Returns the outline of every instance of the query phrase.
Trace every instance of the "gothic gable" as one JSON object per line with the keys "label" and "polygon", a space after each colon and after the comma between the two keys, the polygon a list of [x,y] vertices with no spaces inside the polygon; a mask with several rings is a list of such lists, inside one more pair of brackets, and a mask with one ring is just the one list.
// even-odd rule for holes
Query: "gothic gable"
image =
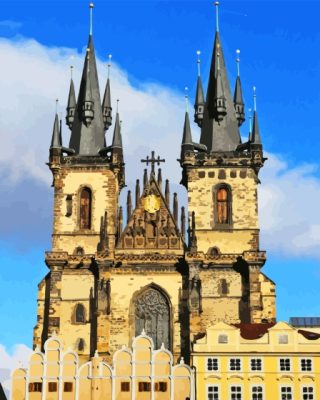
{"label": "gothic gable", "polygon": [[122,233],[117,247],[120,249],[145,249],[150,250],[154,249],[173,250],[183,249],[184,245],[180,231],[177,224],[161,191],[155,179],[153,174],[151,174],[150,181],[146,184],[142,195],[139,199],[136,207],[129,219],[128,223]]}

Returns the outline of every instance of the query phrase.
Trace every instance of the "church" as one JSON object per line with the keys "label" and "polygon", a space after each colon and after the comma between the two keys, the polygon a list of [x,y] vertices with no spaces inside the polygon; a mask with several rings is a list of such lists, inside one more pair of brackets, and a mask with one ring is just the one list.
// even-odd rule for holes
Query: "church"
{"label": "church", "polygon": [[[159,349],[163,346],[171,351],[176,363],[182,358],[189,364],[193,343],[204,336],[208,328],[218,323],[267,325],[275,323],[275,283],[262,272],[267,253],[259,246],[258,197],[259,172],[265,161],[256,108],[253,115],[252,128],[247,141],[242,142],[239,129],[246,117],[239,73],[232,89],[228,77],[217,20],[208,85],[205,95],[200,74],[198,74],[193,116],[186,110],[181,138],[181,148],[176,149],[178,161],[176,167],[181,170],[181,183],[187,192],[188,202],[180,210],[176,193],[171,195],[168,177],[162,177],[161,164],[166,154],[157,155],[157,149],[143,159],[142,171],[137,173],[135,193],[128,191],[126,205],[119,204],[120,192],[125,189],[126,150],[122,143],[121,121],[116,105],[111,103],[112,79],[108,78],[103,96],[100,92],[92,30],[89,36],[80,87],[77,91],[71,78],[66,119],[71,134],[68,146],[62,144],[61,121],[55,116],[48,164],[53,176],[53,195],[54,199],[52,245],[45,255],[48,273],[38,285],[38,310],[33,342],[34,348],[44,349],[45,341],[56,334],[65,347],[75,350],[83,364],[97,353],[109,363],[114,353],[123,346],[130,346],[133,340],[143,332],[151,338],[155,349]],[[191,116],[201,130],[200,143],[193,142],[190,124]]]}

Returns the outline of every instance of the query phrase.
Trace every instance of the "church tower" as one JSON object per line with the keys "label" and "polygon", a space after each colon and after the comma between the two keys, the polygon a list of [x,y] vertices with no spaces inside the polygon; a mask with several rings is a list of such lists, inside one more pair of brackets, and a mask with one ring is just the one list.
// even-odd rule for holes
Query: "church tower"
{"label": "church tower", "polygon": [[252,131],[247,142],[241,143],[239,128],[244,121],[244,108],[239,69],[233,98],[231,93],[219,31],[218,4],[216,1],[216,30],[206,98],[204,98],[199,67],[195,103],[195,121],[201,129],[200,144],[194,143],[192,139],[188,113],[186,113],[181,151],[182,183],[188,191],[188,211],[191,222],[190,245],[185,257],[189,267],[189,288],[191,312],[190,331],[195,333],[204,332],[207,326],[221,320],[230,323],[256,323],[271,322],[275,320],[275,284],[260,271],[266,260],[266,253],[259,248],[259,236],[257,187],[260,182],[258,176],[265,160],[259,131],[257,111],[255,106]]}
{"label": "church tower", "polygon": [[[62,145],[62,122],[55,116],[48,164],[53,176],[54,200],[52,246],[44,258],[50,273],[39,283],[37,323],[34,330],[34,346],[43,347],[46,339],[56,332],[64,345],[78,352],[81,361],[85,361],[97,351],[105,359],[110,362],[115,351],[124,346],[131,346],[132,340],[143,332],[152,338],[155,350],[163,345],[173,353],[176,362],[182,355],[188,363],[192,341],[204,333],[209,326],[221,321],[233,324],[271,322],[275,320],[275,284],[260,271],[266,260],[265,252],[260,250],[257,199],[258,174],[265,161],[259,130],[257,113],[255,108],[252,131],[247,142],[241,143],[239,127],[244,122],[244,106],[239,73],[232,99],[218,26],[218,20],[206,99],[204,95],[199,69],[195,106],[195,120],[201,129],[200,143],[193,143],[188,110],[185,115],[180,157],[182,172],[182,182],[188,193],[188,213],[183,206],[179,212],[177,193],[171,196],[169,181],[163,179],[160,166],[165,160],[153,153],[140,161],[146,163],[141,184],[137,178],[134,197],[128,190],[125,213],[119,203],[119,195],[125,184],[125,168],[120,117],[117,109],[113,119],[111,100],[111,82],[108,75],[104,96],[101,102],[92,32],[91,27],[79,92],[76,100],[74,83],[71,77],[66,122],[71,131],[69,148]],[[112,138],[105,132],[113,130]]]}

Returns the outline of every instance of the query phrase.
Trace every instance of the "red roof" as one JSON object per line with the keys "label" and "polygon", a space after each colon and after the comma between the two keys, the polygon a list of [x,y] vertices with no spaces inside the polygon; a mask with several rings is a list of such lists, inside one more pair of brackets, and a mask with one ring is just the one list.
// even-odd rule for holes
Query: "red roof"
{"label": "red roof", "polygon": [[269,328],[273,327],[276,323],[258,323],[254,324],[246,323],[241,323],[239,324],[234,324],[234,326],[240,329],[240,333],[242,337],[242,338],[250,340],[252,340],[260,338],[267,332]]}

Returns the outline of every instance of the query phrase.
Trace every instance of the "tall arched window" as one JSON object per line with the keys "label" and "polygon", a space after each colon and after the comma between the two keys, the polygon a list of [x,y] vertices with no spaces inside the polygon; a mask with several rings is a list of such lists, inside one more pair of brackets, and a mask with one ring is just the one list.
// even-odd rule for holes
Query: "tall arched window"
{"label": "tall arched window", "polygon": [[80,195],[80,229],[91,229],[91,215],[92,201],[92,197],[91,190],[88,188],[83,188]]}
{"label": "tall arched window", "polygon": [[83,305],[81,304],[77,304],[75,311],[75,322],[78,323],[84,323],[85,321],[85,310]]}
{"label": "tall arched window", "polygon": [[216,223],[219,224],[230,224],[231,222],[231,192],[228,186],[221,186],[217,188],[216,193]]}

